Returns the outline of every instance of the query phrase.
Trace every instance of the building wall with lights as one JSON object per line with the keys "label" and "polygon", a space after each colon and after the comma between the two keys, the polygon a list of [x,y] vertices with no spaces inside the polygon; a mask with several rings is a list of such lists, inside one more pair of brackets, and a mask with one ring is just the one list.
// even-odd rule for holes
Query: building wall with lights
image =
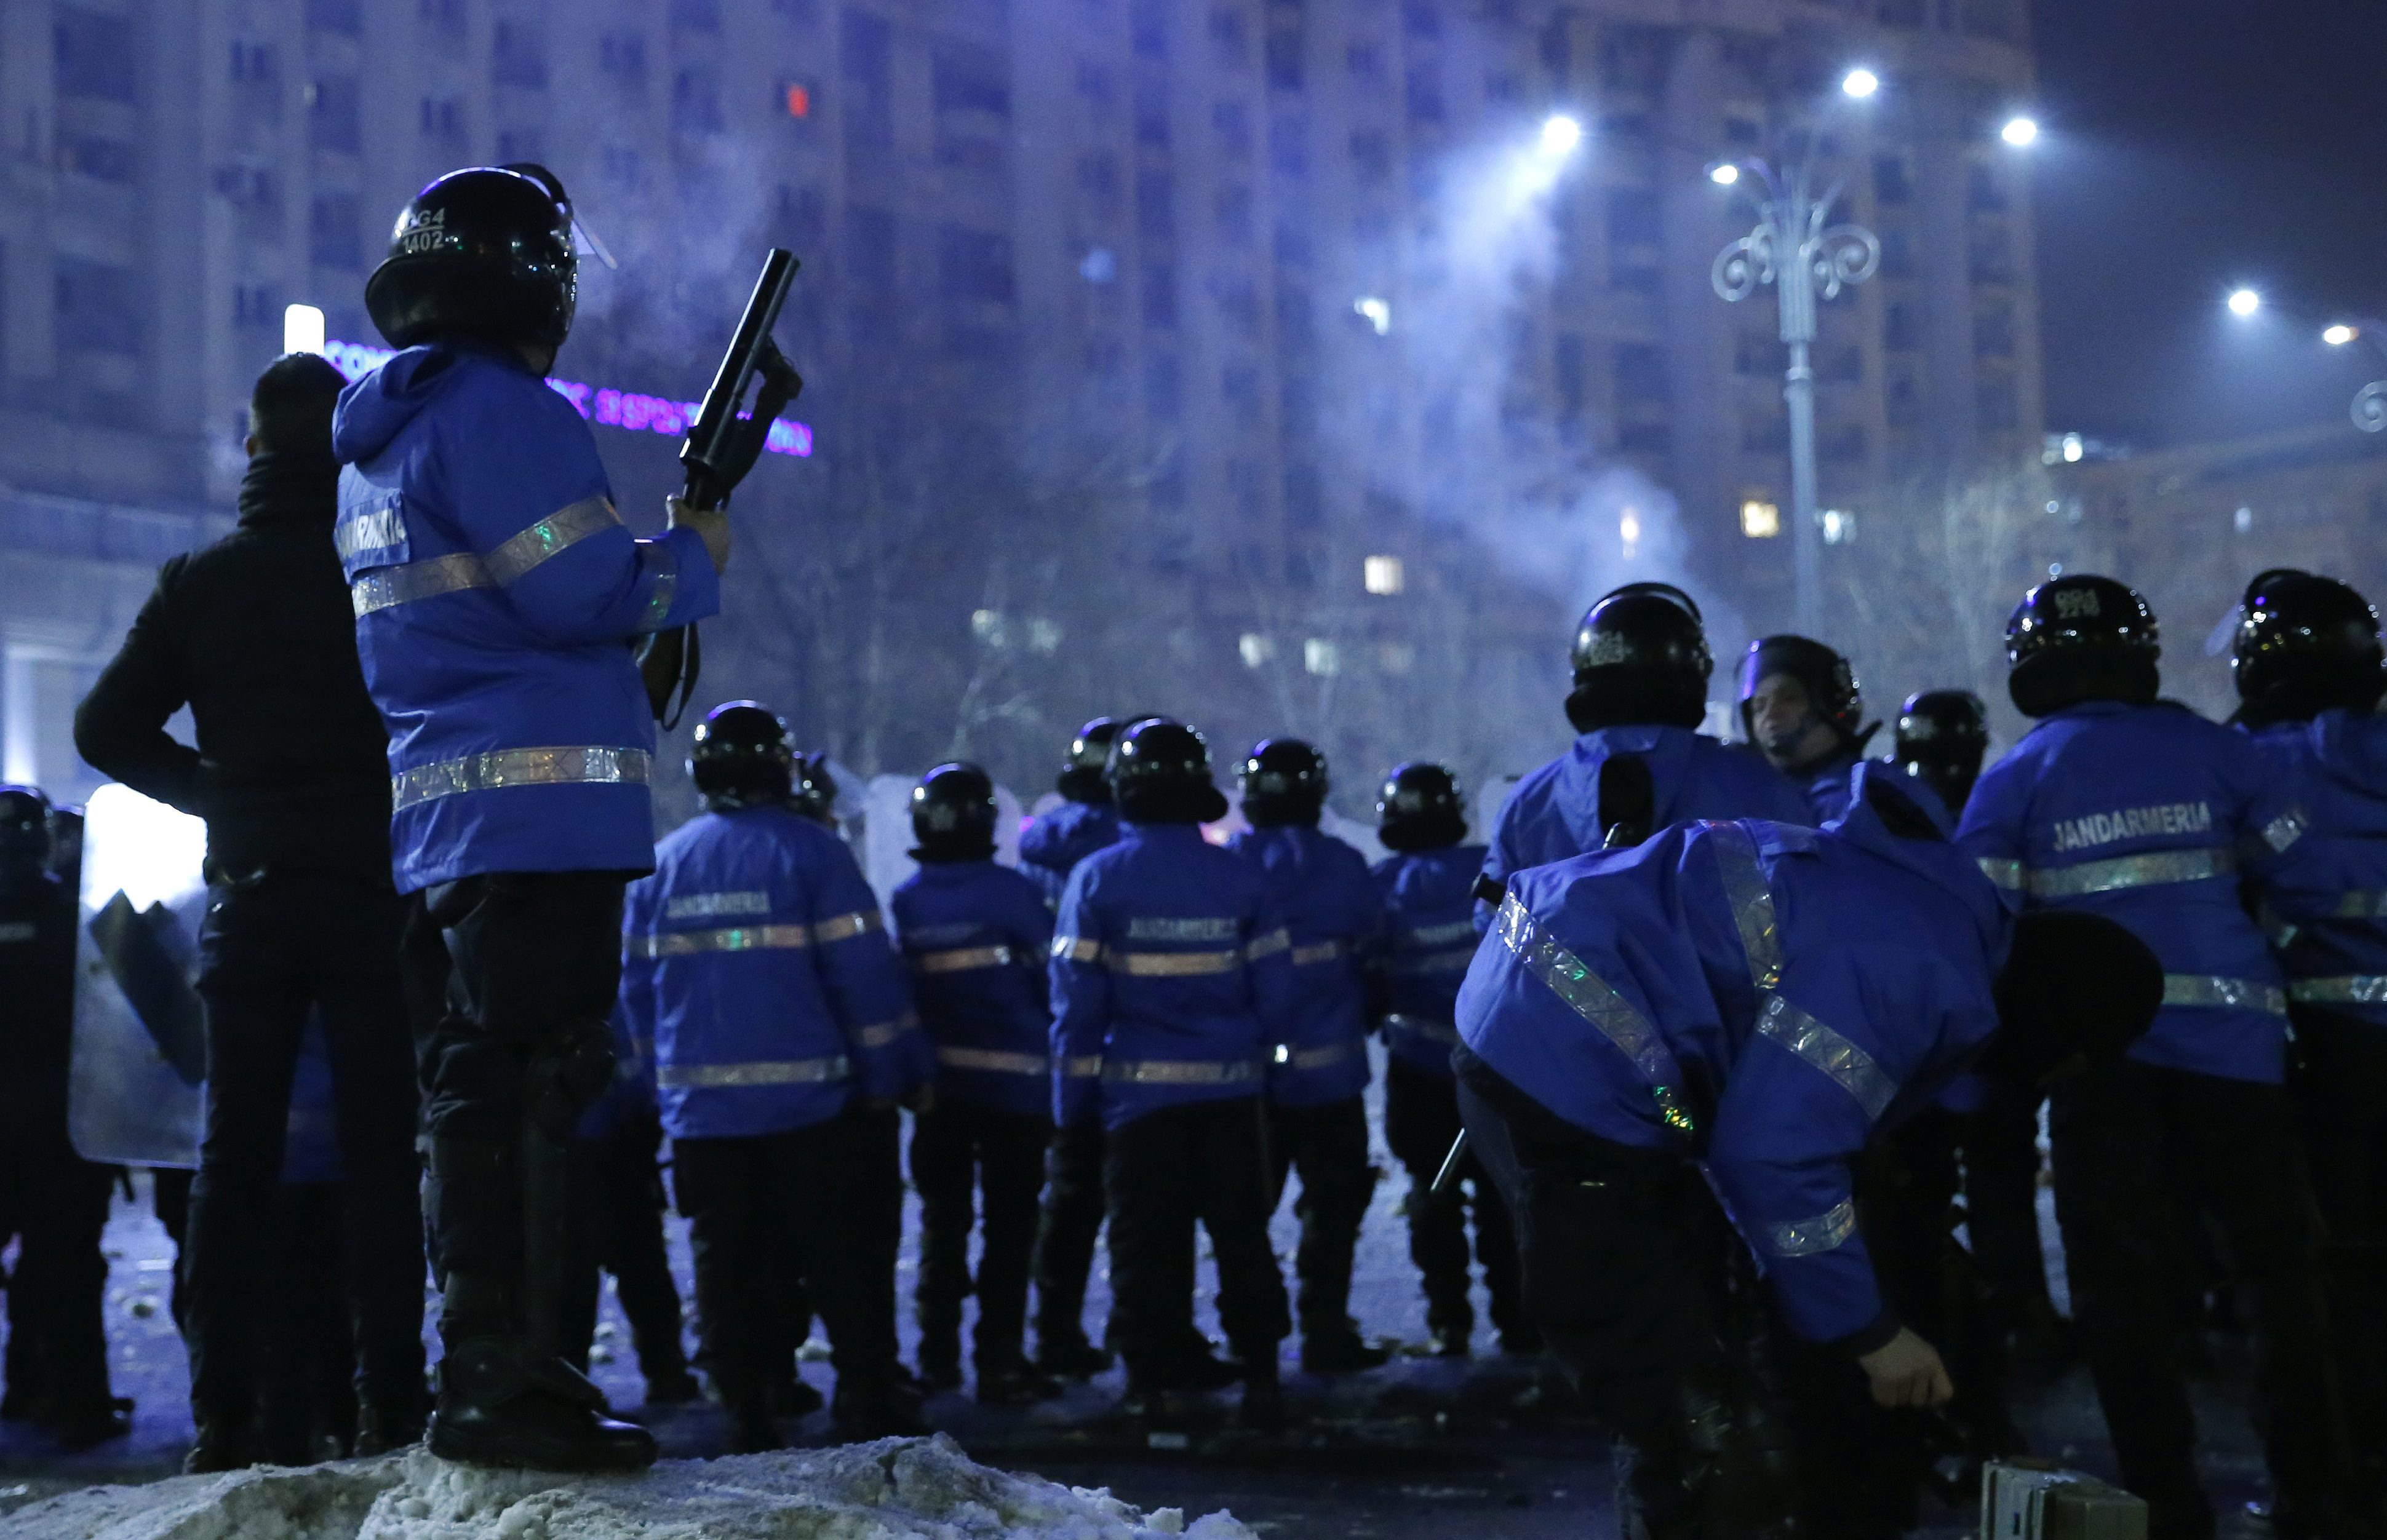
{"label": "building wall with lights", "polygon": [[[1459,596],[1536,690],[1559,666],[1569,592],[1496,602],[1515,579],[1466,541],[1471,488],[1448,485],[1463,436],[1494,461],[1522,424],[1560,447],[1534,463],[1541,484],[1636,465],[1681,502],[1690,571],[1764,627],[1787,615],[1787,542],[1742,536],[1743,504],[1789,507],[1771,297],[1727,308],[1707,287],[1713,251],[1748,225],[1702,171],[1715,158],[1777,151],[1843,65],[1863,57],[1886,83],[1866,115],[1820,131],[1853,216],[1883,234],[1884,272],[1826,310],[1817,357],[1825,504],[1871,517],[1906,473],[2039,444],[2040,383],[2027,185],[1993,123],[2030,85],[2019,0],[1849,5],[1744,0],[1127,0],[1126,4],[862,0],[4,0],[0,11],[0,134],[13,193],[0,203],[0,393],[19,430],[0,437],[7,669],[0,685],[10,770],[69,777],[57,714],[121,634],[159,558],[222,525],[238,484],[244,398],[293,301],[321,305],[333,338],[372,343],[359,296],[395,208],[431,174],[474,160],[544,159],[642,284],[699,273],[720,290],[681,298],[726,325],[765,240],[805,258],[785,335],[815,378],[820,478],[867,423],[836,420],[837,384],[903,345],[1013,372],[1017,389],[1128,445],[1150,566],[1119,581],[1249,675],[1254,723],[1283,699],[1270,670],[1397,689],[1430,635],[1426,595]],[[1555,111],[1584,126],[1572,170],[1553,189],[1553,274],[1502,320],[1499,398],[1478,420],[1404,363],[1407,332],[1447,287],[1449,183],[1471,146],[1532,134]],[[683,365],[655,349],[609,351],[602,322],[625,280],[587,265],[588,317],[562,372],[671,402],[697,394],[719,338],[696,336]],[[645,497],[669,469],[664,442],[607,437]],[[954,645],[986,640],[958,607]]]}

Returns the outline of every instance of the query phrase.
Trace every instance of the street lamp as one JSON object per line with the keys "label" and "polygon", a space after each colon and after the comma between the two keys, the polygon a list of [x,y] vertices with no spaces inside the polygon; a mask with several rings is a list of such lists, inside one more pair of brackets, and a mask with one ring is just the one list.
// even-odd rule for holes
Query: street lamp
{"label": "street lamp", "polygon": [[1850,70],[1841,81],[1841,90],[1848,96],[1860,100],[1873,97],[1878,91],[1881,83],[1877,75],[1871,69],[1860,67]]}
{"label": "street lamp", "polygon": [[1577,147],[1583,136],[1582,125],[1576,119],[1565,114],[1553,114],[1545,120],[1541,130],[1541,144],[1545,152],[1554,158],[1563,158]]}
{"label": "street lamp", "polygon": [[2001,130],[2001,137],[2007,145],[2018,148],[2027,147],[2036,142],[2040,134],[2040,127],[2036,120],[2027,116],[2019,115],[2009,120]]}
{"label": "street lamp", "polygon": [[[1802,165],[1786,176],[1762,160],[1749,160],[1738,169],[1762,183],[1763,196],[1750,196],[1760,214],[1757,227],[1719,252],[1711,272],[1714,289],[1727,303],[1747,299],[1762,285],[1774,284],[1779,297],[1780,338],[1789,347],[1785,393],[1789,413],[1795,603],[1798,630],[1812,637],[1820,624],[1821,552],[1817,498],[1813,374],[1809,349],[1817,334],[1818,292],[1827,300],[1873,276],[1879,265],[1881,245],[1874,233],[1856,224],[1828,222],[1843,183],[1836,181],[1818,196],[1812,190],[1810,167]],[[1842,87],[1852,95],[1870,95],[1879,85],[1867,70],[1854,70]],[[1862,93],[1852,88],[1860,75],[1871,82]],[[1712,174],[1711,179],[1728,185],[1741,181]]]}
{"label": "street lamp", "polygon": [[2251,318],[2260,310],[2263,301],[2258,291],[2246,287],[2242,287],[2232,291],[2228,297],[2226,303],[2229,309],[2232,314],[2241,318]]}

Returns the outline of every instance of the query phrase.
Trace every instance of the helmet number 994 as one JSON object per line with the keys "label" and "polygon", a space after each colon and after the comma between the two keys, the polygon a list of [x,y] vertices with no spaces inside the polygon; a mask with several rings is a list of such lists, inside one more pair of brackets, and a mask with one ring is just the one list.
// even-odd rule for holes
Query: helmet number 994
{"label": "helmet number 994", "polygon": [[2067,620],[2100,617],[2101,612],[2099,597],[2093,590],[2080,589],[2059,590],[2052,596],[2058,618]]}

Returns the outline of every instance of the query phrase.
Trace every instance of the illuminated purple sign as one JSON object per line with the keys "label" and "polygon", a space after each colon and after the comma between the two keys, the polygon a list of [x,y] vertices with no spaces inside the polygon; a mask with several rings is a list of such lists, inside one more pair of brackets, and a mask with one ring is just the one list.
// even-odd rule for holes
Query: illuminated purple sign
{"label": "illuminated purple sign", "polygon": [[[630,431],[648,431],[670,436],[682,436],[700,410],[700,403],[678,401],[549,377],[545,384],[574,406],[585,420]],[[329,339],[323,345],[322,353],[350,382],[359,379],[395,355],[391,349]],[[807,458],[813,453],[813,435],[807,424],[783,418],[773,421],[764,445],[767,451]]]}

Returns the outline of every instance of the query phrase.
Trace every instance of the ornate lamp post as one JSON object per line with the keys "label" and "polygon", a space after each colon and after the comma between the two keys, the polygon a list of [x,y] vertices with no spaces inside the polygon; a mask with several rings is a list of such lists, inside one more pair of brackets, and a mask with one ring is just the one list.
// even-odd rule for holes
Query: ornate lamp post
{"label": "ornate lamp post", "polygon": [[1711,272],[1714,289],[1727,303],[1747,299],[1762,285],[1772,284],[1779,295],[1780,337],[1789,350],[1784,394],[1788,407],[1792,489],[1796,622],[1799,632],[1812,636],[1820,625],[1821,546],[1815,459],[1813,377],[1809,347],[1816,336],[1818,296],[1831,300],[1848,284],[1863,283],[1877,271],[1880,244],[1874,233],[1858,225],[1827,222],[1843,184],[1835,181],[1819,197],[1811,192],[1811,169],[1803,165],[1785,176],[1761,159],[1715,168],[1711,176],[1721,183],[1737,184],[1746,174],[1762,184],[1764,196],[1754,198],[1761,220],[1751,233],[1723,248]]}

